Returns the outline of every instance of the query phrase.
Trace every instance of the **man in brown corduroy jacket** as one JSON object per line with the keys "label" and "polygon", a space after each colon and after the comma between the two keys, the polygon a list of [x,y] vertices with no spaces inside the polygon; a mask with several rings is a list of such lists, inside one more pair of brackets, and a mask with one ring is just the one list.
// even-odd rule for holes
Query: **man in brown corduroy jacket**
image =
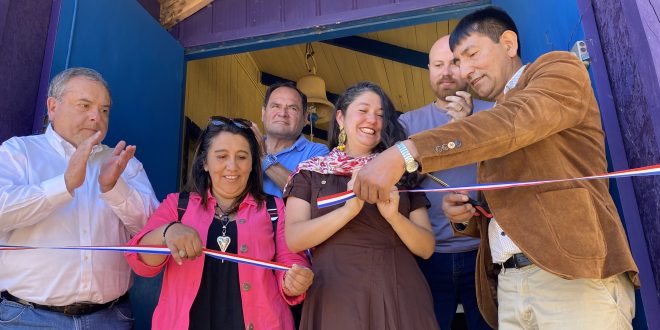
{"label": "man in brown corduroy jacket", "polygon": [[[495,106],[460,121],[417,134],[382,153],[359,172],[354,187],[357,196],[369,202],[387,199],[389,190],[406,170],[414,170],[417,161],[425,173],[477,162],[479,183],[573,178],[605,173],[607,169],[599,111],[585,66],[574,55],[564,52],[550,52],[523,66],[520,57],[517,30],[512,19],[502,10],[490,6],[464,17],[451,34],[450,43],[462,75],[480,97],[495,100]],[[639,286],[638,271],[630,251],[624,230],[609,192],[607,179],[565,182],[483,192],[494,216],[493,220],[474,216],[475,209],[467,202],[467,195],[458,193],[445,195],[443,206],[457,233],[481,237],[477,269],[477,293],[480,310],[490,325],[508,329],[630,329],[634,311],[634,286]]]}

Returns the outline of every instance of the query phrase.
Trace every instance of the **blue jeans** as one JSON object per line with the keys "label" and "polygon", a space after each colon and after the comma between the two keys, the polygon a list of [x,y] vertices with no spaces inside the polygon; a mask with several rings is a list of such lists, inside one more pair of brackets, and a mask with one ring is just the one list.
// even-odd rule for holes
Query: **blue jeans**
{"label": "blue jeans", "polygon": [[475,269],[477,250],[459,253],[435,253],[427,260],[418,259],[418,263],[428,282],[432,293],[436,318],[441,329],[452,329],[452,323],[458,304],[462,304],[469,329],[491,329],[483,319],[478,309],[475,291]]}
{"label": "blue jeans", "polygon": [[26,329],[56,329],[69,330],[73,329],[78,330],[101,330],[132,329],[133,323],[130,300],[127,299],[108,308],[97,312],[81,316],[68,316],[58,312],[50,311],[41,309],[0,298],[0,330],[9,329],[15,330]]}

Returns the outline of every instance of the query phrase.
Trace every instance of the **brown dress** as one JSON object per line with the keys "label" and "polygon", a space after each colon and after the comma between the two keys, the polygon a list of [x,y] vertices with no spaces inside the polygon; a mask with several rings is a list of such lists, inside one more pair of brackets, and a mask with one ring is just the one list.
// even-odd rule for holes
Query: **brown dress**
{"label": "brown dress", "polygon": [[[304,303],[300,329],[320,330],[337,329],[439,329],[434,314],[432,297],[427,283],[413,255],[403,243],[389,224],[380,214],[375,204],[365,203],[360,213],[340,230],[313,250],[312,266],[315,276]],[[332,211],[342,205],[318,209],[316,202],[317,198],[345,191],[349,177],[305,171],[300,171],[289,184],[284,196],[292,196],[311,202],[311,217],[315,218]],[[423,193],[400,193],[399,212],[407,217],[412,210],[429,205]]]}

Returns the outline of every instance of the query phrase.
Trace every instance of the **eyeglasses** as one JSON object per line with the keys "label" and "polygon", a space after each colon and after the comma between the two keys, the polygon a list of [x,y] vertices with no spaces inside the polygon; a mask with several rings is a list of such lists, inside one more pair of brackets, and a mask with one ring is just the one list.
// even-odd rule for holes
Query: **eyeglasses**
{"label": "eyeglasses", "polygon": [[233,119],[222,116],[213,116],[209,118],[208,125],[221,126],[232,125],[240,129],[251,130],[252,123],[246,119],[238,118]]}

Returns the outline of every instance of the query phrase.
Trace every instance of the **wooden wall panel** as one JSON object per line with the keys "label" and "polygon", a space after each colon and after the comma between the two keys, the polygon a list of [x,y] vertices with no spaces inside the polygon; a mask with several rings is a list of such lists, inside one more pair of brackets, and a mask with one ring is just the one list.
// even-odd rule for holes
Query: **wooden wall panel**
{"label": "wooden wall panel", "polygon": [[248,23],[246,18],[247,4],[245,0],[222,0],[220,1],[214,1],[210,9],[204,10],[199,13],[209,12],[211,21],[210,24],[205,21],[195,24],[198,19],[196,17],[192,17],[188,20],[181,23],[180,26],[183,24],[190,24],[191,26],[187,28],[181,28],[181,31],[189,31],[191,35],[199,34],[200,33],[195,31],[202,27],[197,25],[210,25],[212,26],[212,31],[207,34],[212,34],[217,31],[224,31],[244,28]]}
{"label": "wooden wall panel", "polygon": [[260,82],[260,72],[250,53],[240,54],[189,62],[187,68],[185,114],[199,126],[205,128],[209,117],[213,115],[221,115],[231,117],[241,117],[261,124],[261,107],[266,88]]}
{"label": "wooden wall panel", "polygon": [[289,22],[298,21],[302,21],[311,17],[317,16],[317,12],[316,1],[304,0],[284,0],[284,20]]}
{"label": "wooden wall panel", "polygon": [[482,6],[485,0],[315,0],[215,0],[211,5],[178,24],[178,39],[185,48],[216,44],[248,38],[257,37],[319,27],[332,29],[338,24],[367,19],[370,23],[386,26],[390,18],[404,17],[409,13],[428,10],[432,12],[443,13],[443,6],[452,9],[446,14],[450,17],[460,17],[463,11],[469,12],[473,6]]}
{"label": "wooden wall panel", "polygon": [[272,0],[268,1],[258,0],[243,0],[246,4],[247,14],[246,12],[247,26],[253,27],[258,25],[262,25],[266,26],[279,24],[283,19],[283,5],[282,0]]}
{"label": "wooden wall panel", "polygon": [[322,15],[335,14],[333,13],[347,12],[353,10],[353,1],[349,1],[345,0],[341,1],[333,0],[317,0],[319,11]]}
{"label": "wooden wall panel", "polygon": [[395,1],[393,0],[356,0],[355,3],[355,8],[358,9],[367,8],[371,8],[377,6],[387,5],[395,3]]}

